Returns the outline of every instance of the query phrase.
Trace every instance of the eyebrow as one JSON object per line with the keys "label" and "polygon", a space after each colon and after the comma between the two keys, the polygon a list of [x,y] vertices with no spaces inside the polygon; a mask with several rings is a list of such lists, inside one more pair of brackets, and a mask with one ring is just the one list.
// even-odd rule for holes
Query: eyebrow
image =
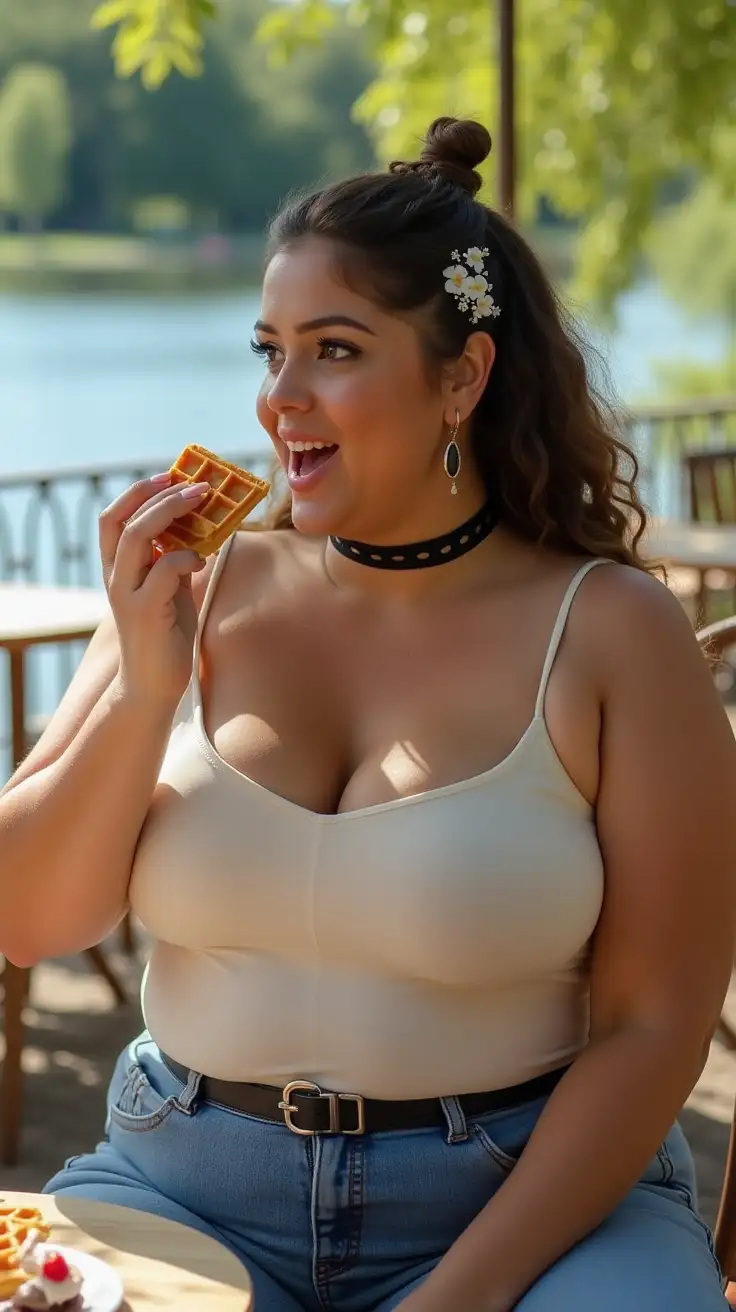
{"label": "eyebrow", "polygon": [[[376,336],[375,332],[366,325],[352,318],[341,315],[331,315],[308,321],[297,325],[296,332],[302,334],[320,329],[341,326],[355,329]],[[277,335],[277,331],[274,326],[259,319],[254,326],[255,330]]]}

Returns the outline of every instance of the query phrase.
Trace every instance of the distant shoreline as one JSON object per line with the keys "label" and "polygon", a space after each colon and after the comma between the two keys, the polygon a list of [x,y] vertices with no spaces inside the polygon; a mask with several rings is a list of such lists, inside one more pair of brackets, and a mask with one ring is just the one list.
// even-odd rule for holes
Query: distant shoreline
{"label": "distant shoreline", "polygon": [[[33,234],[0,232],[0,293],[106,292],[151,293],[234,291],[250,287],[260,281],[265,248],[264,233],[230,235],[214,233],[183,235],[179,233],[150,236],[72,232],[44,232]],[[529,238],[555,280],[566,281],[572,273],[576,236],[567,230],[538,227]]]}

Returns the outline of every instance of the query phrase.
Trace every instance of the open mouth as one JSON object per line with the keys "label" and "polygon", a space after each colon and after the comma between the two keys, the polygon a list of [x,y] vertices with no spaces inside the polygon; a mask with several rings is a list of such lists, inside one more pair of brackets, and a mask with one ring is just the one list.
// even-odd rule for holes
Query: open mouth
{"label": "open mouth", "polygon": [[294,449],[289,446],[289,455],[288,474],[290,479],[298,480],[305,479],[313,474],[333,457],[338,449],[337,445],[326,445],[322,446],[314,446],[309,449]]}

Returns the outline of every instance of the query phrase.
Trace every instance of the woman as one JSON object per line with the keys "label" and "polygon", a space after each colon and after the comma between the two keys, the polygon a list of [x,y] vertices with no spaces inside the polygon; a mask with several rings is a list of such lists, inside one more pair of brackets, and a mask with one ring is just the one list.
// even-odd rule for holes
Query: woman
{"label": "woman", "polygon": [[19,963],[77,950],[104,938],[131,904],[155,940],[142,994],[147,1032],[121,1056],[110,1088],[107,1142],[68,1163],[47,1189],[131,1206],[182,1221],[230,1245],[253,1273],[257,1312],[590,1312],[717,1312],[725,1307],[709,1236],[696,1211],[692,1159],[675,1119],[700,1073],[729,978],[734,932],[736,747],[682,608],[646,570],[636,548],[644,521],[630,457],[589,386],[582,355],[536,260],[509,223],[473,199],[491,139],[478,123],[439,119],[418,160],[293,201],[274,222],[254,347],[267,366],[257,411],[289,480],[290,498],[271,531],[237,534],[207,567],[186,551],[150,563],[152,539],[198,500],[159,477],[133,486],[101,515],[100,543],[113,617],[97,633],[56,717],[0,802],[1,869],[29,872],[6,888],[2,948]]}

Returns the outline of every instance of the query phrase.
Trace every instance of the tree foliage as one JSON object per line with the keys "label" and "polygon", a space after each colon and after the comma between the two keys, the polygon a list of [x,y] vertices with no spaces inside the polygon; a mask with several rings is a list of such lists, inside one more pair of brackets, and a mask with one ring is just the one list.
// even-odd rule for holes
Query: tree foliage
{"label": "tree foliage", "polygon": [[[661,204],[683,190],[683,179],[692,174],[716,175],[725,191],[736,186],[736,3],[726,0],[517,0],[519,194],[521,215],[529,220],[544,201],[564,218],[582,222],[577,293],[608,304],[634,277],[644,238]],[[378,75],[356,104],[356,115],[370,130],[382,159],[414,154],[427,123],[439,113],[470,115],[497,127],[498,67],[492,4],[478,0],[402,0],[347,0],[347,18],[365,29],[378,63]],[[330,0],[297,0],[294,4],[273,6],[264,18],[261,33],[281,60],[302,44],[321,39],[336,16]],[[157,9],[177,12],[184,0],[157,0]],[[139,9],[151,10],[155,0],[139,0]],[[493,188],[493,167],[486,174]]]}
{"label": "tree foliage", "polygon": [[130,228],[140,202],[151,196],[177,197],[188,207],[194,229],[260,232],[285,192],[293,186],[371,166],[374,156],[365,128],[350,119],[350,108],[375,71],[364,53],[364,37],[347,24],[342,13],[319,48],[299,48],[285,78],[266,66],[265,52],[254,36],[269,0],[231,0],[208,29],[200,77],[169,76],[156,94],[147,92],[139,75],[117,78],[110,54],[111,32],[90,27],[97,0],[24,0],[0,5],[0,86],[19,63],[40,62],[57,67],[68,83],[75,132],[70,154],[67,198],[54,220],[56,226],[90,230]]}
{"label": "tree foliage", "polygon": [[[531,218],[544,199],[563,217],[584,222],[579,249],[579,294],[608,302],[634,278],[643,238],[662,203],[682,188],[686,174],[700,173],[718,176],[726,190],[736,188],[736,6],[729,0],[517,0],[519,194],[522,217]],[[493,126],[497,121],[498,59],[486,0],[468,0],[460,11],[454,0],[391,0],[384,8],[352,0],[354,15],[373,29],[380,73],[358,102],[357,115],[371,128],[383,158],[412,153],[430,117],[442,112],[476,116]],[[298,25],[302,7],[309,15],[320,0],[304,0],[287,11],[292,23]]]}
{"label": "tree foliage", "polygon": [[59,208],[65,194],[69,150],[71,143],[71,119],[69,98],[65,79],[57,69],[41,64],[23,64],[16,67],[5,81],[0,96],[0,201],[5,209],[16,215],[27,225],[36,225]]}
{"label": "tree foliage", "polygon": [[658,367],[656,376],[666,394],[676,396],[715,395],[736,392],[736,195],[726,195],[717,178],[707,178],[701,182],[681,204],[663,215],[654,225],[648,247],[653,268],[666,292],[689,313],[695,325],[700,321],[721,322],[726,334],[724,358],[714,365],[706,365],[692,359],[669,362]]}
{"label": "tree foliage", "polygon": [[144,86],[151,91],[160,87],[173,68],[187,77],[197,77],[203,72],[202,51],[204,41],[202,30],[203,19],[215,17],[216,11],[213,0],[132,0],[103,0],[92,15],[92,26],[99,30],[112,26],[119,27],[113,42],[113,53],[119,75],[124,77],[140,71]]}
{"label": "tree foliage", "polygon": [[661,217],[654,225],[649,251],[653,267],[666,291],[696,319],[718,319],[727,325],[731,336],[731,349],[736,356],[736,194],[726,195],[717,178],[709,178],[702,181],[681,204]]}

